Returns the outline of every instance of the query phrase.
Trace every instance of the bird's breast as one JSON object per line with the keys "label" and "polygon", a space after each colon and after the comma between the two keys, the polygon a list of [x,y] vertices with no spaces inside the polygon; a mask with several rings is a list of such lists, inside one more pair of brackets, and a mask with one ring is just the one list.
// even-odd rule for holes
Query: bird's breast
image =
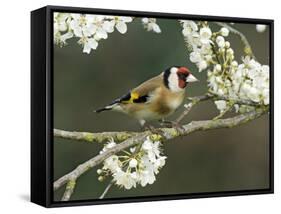
{"label": "bird's breast", "polygon": [[153,105],[153,110],[164,116],[166,116],[172,113],[182,104],[184,97],[184,90],[183,92],[173,93],[169,91],[164,90],[158,94],[160,95],[156,97],[155,98],[155,99],[152,105]]}
{"label": "bird's breast", "polygon": [[179,94],[181,95],[175,95],[175,96],[168,99],[166,99],[166,104],[170,109],[175,110],[182,104],[184,96],[182,95],[184,94]]}

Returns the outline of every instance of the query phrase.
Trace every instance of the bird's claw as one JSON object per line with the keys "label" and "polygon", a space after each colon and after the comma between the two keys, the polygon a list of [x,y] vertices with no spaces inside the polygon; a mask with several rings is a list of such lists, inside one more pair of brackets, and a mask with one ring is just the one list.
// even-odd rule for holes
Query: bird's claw
{"label": "bird's claw", "polygon": [[161,130],[156,128],[151,125],[148,125],[144,127],[145,131],[149,131],[153,134],[160,135],[162,137],[164,137],[164,132]]}
{"label": "bird's claw", "polygon": [[168,128],[172,128],[177,129],[175,130],[179,133],[181,133],[185,131],[184,127],[177,122],[173,121],[161,120],[159,121],[160,123],[160,125]]}

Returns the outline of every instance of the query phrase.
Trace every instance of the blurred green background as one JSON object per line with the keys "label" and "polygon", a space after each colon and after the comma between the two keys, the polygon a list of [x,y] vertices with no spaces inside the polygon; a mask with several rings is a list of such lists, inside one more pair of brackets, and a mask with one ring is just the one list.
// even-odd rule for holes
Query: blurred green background
{"label": "blurred green background", "polygon": [[[103,106],[126,92],[140,83],[158,74],[166,68],[173,65],[186,65],[201,82],[190,84],[187,89],[187,96],[193,96],[200,95],[206,92],[206,72],[199,73],[197,68],[189,61],[188,53],[181,34],[181,28],[177,20],[157,19],[163,33],[158,34],[144,30],[139,17],[133,23],[129,23],[127,33],[123,35],[116,31],[110,35],[108,39],[100,41],[97,49],[89,54],[83,54],[81,46],[77,44],[77,38],[68,39],[68,45],[62,48],[55,46],[54,51],[54,128],[75,131],[99,132],[106,131],[138,131],[140,127],[137,121],[125,115],[114,112],[105,112],[101,114],[95,114],[93,110]],[[168,158],[166,164],[157,176],[156,182],[152,185],[129,190],[124,190],[114,186],[105,198],[114,198],[136,196],[161,195],[184,193],[210,192],[236,190],[260,189],[269,187],[269,117],[265,115],[260,118],[241,126],[228,129],[202,131],[164,143],[164,153]],[[98,154],[103,145],[94,143],[87,143],[54,138],[54,176],[55,180],[72,170],[80,164]],[[71,200],[95,199],[100,196],[110,180],[99,182],[96,172],[97,168],[93,168],[79,178],[76,188]],[[268,29],[263,33],[257,33],[254,24],[237,24],[233,25],[245,34],[252,45],[253,50],[259,62],[263,64],[269,64],[269,33]],[[195,106],[182,123],[187,123],[193,120],[211,119],[219,113],[211,102],[205,102]],[[241,62],[243,47],[237,36],[231,35],[226,39],[231,42],[237,61]],[[62,196],[64,187],[54,193],[54,199],[59,201]],[[177,117],[183,109],[182,106],[174,115],[168,119],[172,120]],[[210,24],[212,30],[220,29],[215,25]]]}

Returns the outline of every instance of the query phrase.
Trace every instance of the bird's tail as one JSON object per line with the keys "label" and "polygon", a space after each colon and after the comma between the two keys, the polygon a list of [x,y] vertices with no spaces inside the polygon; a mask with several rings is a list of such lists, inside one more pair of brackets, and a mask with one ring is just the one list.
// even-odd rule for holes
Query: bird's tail
{"label": "bird's tail", "polygon": [[99,113],[105,111],[110,110],[113,108],[109,106],[107,106],[96,110],[94,110],[94,112]]}
{"label": "bird's tail", "polygon": [[111,110],[118,104],[116,103],[111,103],[111,104],[96,110],[94,110],[94,112],[99,113],[105,111]]}

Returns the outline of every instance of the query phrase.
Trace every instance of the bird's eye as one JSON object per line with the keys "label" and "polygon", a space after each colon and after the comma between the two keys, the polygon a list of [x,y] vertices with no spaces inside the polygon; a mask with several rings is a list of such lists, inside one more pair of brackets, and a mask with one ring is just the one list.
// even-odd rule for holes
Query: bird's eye
{"label": "bird's eye", "polygon": [[189,74],[179,73],[178,74],[179,79],[185,80],[188,75]]}

